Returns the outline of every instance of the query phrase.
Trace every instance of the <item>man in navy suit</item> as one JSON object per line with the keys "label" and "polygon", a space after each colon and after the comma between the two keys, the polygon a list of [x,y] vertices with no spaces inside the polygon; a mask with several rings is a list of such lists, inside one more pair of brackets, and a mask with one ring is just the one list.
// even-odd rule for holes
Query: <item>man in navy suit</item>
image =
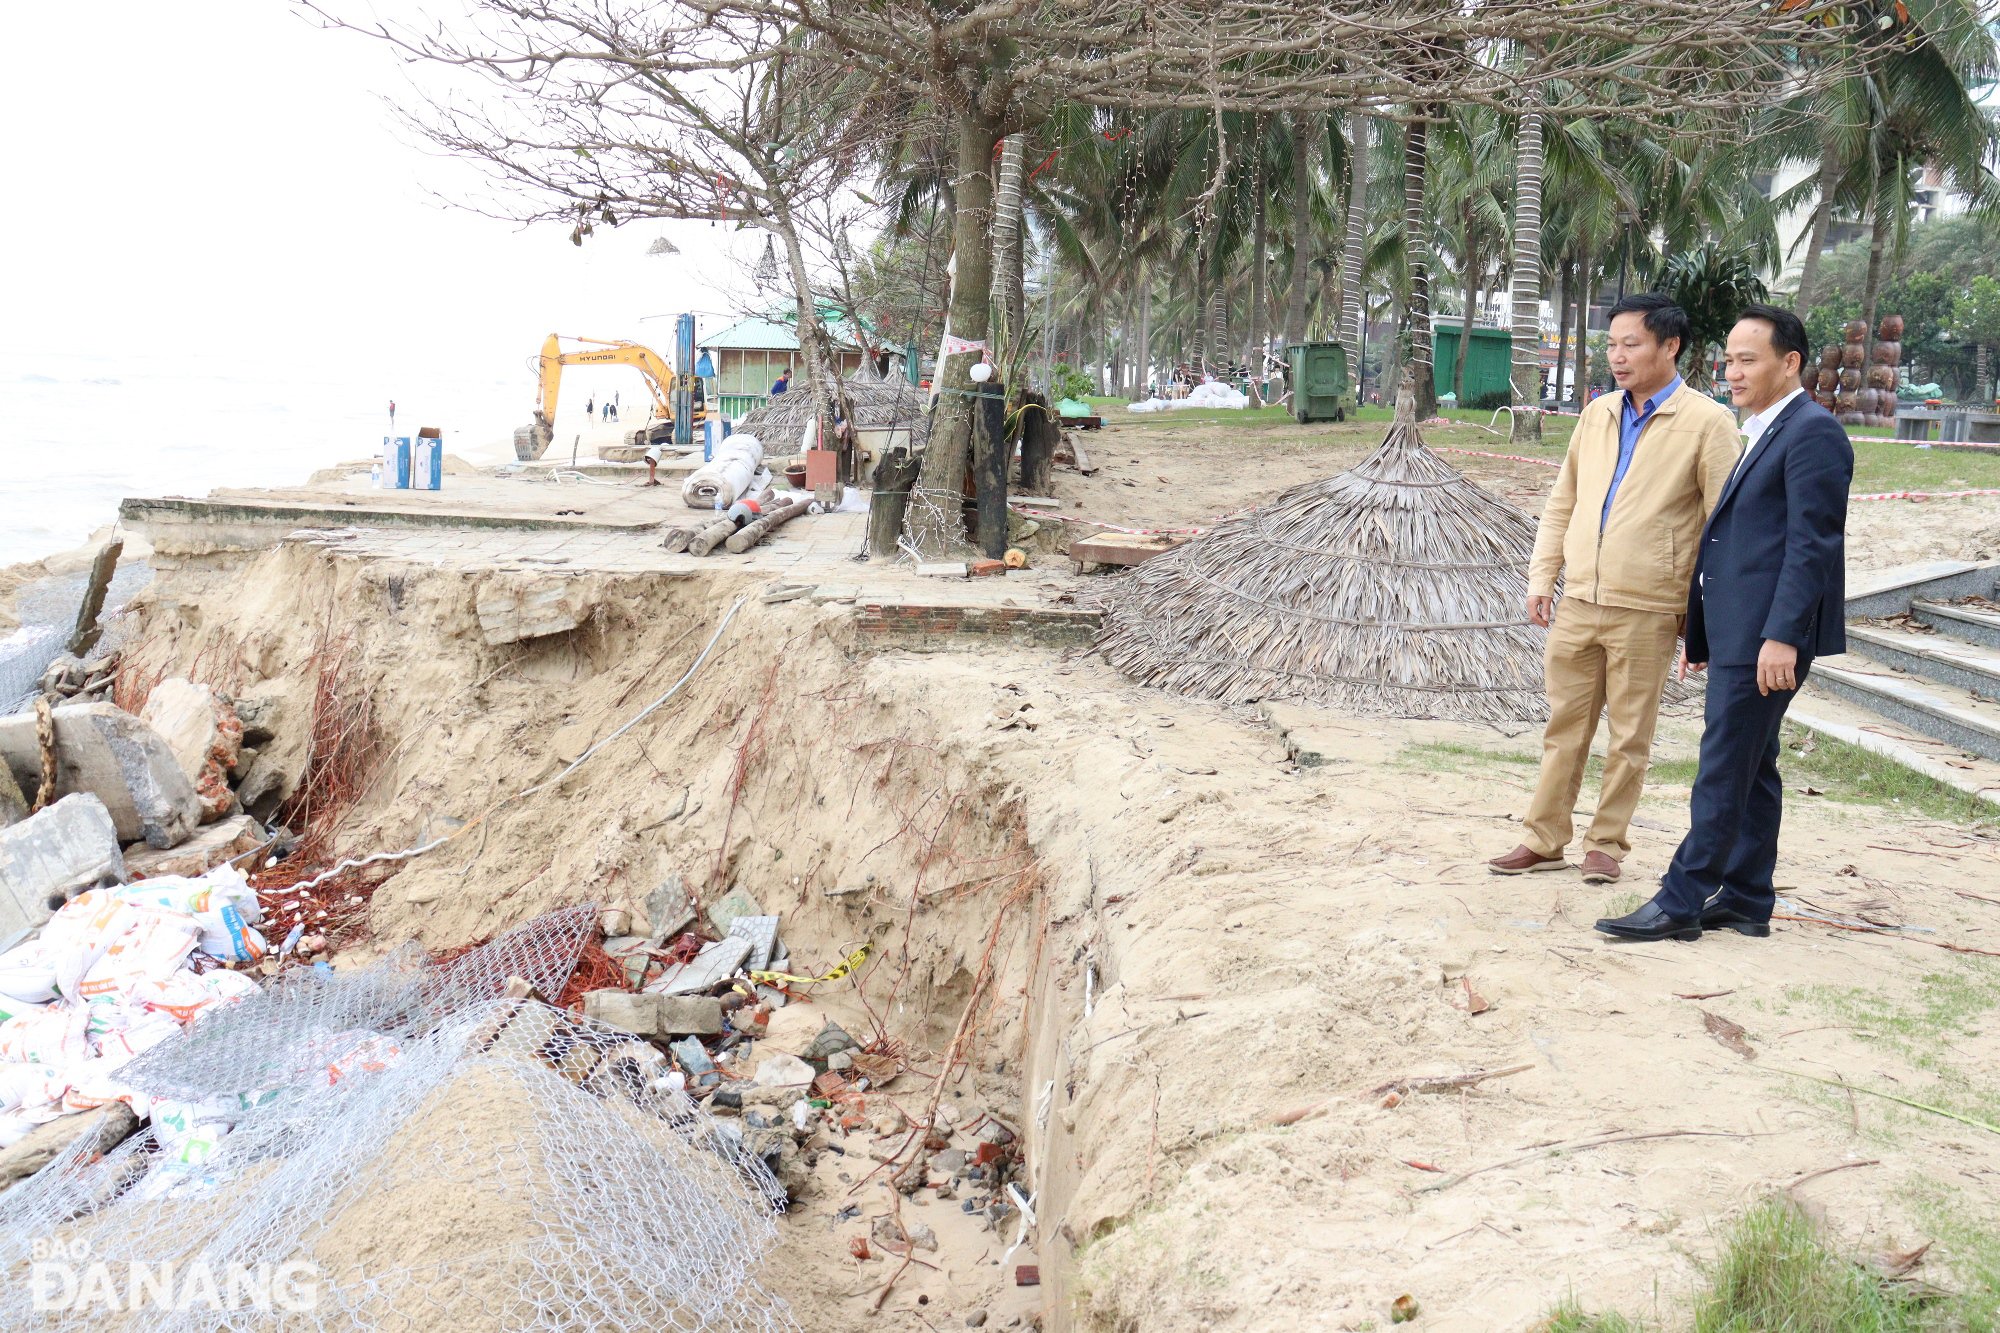
{"label": "man in navy suit", "polygon": [[1691,798],[1690,827],[1652,901],[1626,916],[1597,921],[1596,929],[1621,940],[1699,939],[1704,929],[1728,928],[1751,937],[1768,936],[1782,802],[1777,764],[1782,718],[1815,657],[1844,651],[1844,525],[1854,454],[1844,428],[1799,388],[1809,349],[1802,322],[1794,313],[1762,304],[1746,308],[1727,340],[1727,378],[1734,404],[1743,413],[1744,451],[1705,526],[1690,590],[1683,656],[1684,669],[1709,671],[1699,766]]}

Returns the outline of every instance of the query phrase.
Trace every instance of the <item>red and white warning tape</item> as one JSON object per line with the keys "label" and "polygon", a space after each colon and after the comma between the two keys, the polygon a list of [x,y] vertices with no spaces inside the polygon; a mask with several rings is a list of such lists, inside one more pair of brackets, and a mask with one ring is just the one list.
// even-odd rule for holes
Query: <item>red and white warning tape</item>
{"label": "red and white warning tape", "polygon": [[2000,488],[1984,488],[1942,492],[1929,492],[1907,491],[1850,495],[1850,501],[1872,501],[1905,500],[1917,502],[1942,499],[1993,496],[2000,496]]}
{"label": "red and white warning tape", "polygon": [[1208,532],[1206,528],[1192,527],[1154,529],[1130,527],[1077,516],[1033,509],[1011,503],[1008,509],[1033,518],[1087,524],[1101,529],[1135,535],[1198,535]]}

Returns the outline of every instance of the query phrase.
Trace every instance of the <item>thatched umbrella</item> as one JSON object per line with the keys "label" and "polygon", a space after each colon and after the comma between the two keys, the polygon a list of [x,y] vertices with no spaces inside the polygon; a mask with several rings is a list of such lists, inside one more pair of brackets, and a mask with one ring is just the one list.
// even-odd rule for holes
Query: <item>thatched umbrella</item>
{"label": "thatched umbrella", "polygon": [[[840,381],[857,429],[898,428],[912,430],[912,443],[919,448],[927,438],[927,394],[901,377],[885,380],[866,359]],[[818,398],[807,383],[802,383],[746,414],[737,429],[751,432],[764,442],[768,453],[790,452],[816,415]]]}
{"label": "thatched umbrella", "polygon": [[1114,665],[1139,681],[1178,693],[1235,702],[1291,698],[1362,715],[1495,721],[1546,717],[1542,661],[1545,632],[1525,618],[1526,576],[1536,533],[1536,519],[1465,478],[1423,445],[1406,385],[1395,421],[1381,447],[1356,467],[1331,479],[1301,485],[1120,577],[1108,600],[1099,648]]}

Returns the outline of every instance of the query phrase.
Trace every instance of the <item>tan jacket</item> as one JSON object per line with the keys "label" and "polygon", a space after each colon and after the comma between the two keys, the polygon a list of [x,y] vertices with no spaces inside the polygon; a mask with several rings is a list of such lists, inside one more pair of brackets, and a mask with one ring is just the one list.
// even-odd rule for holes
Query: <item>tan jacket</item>
{"label": "tan jacket", "polygon": [[1530,596],[1552,596],[1560,574],[1567,594],[1600,605],[1684,615],[1701,531],[1740,455],[1741,437],[1732,411],[1683,386],[1659,406],[1643,428],[1609,516],[1600,530],[1604,501],[1617,465],[1623,391],[1606,394],[1585,405],[1539,525],[1527,584]]}

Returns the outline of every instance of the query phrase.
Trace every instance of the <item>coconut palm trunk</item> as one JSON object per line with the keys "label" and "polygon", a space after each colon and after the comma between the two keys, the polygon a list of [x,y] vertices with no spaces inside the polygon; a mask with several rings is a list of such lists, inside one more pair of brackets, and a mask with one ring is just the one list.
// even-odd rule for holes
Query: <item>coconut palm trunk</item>
{"label": "coconut palm trunk", "polygon": [[1151,280],[1146,260],[1142,259],[1137,263],[1138,305],[1138,332],[1137,336],[1135,390],[1144,388],[1151,377]]}
{"label": "coconut palm trunk", "polygon": [[1592,280],[1595,269],[1595,258],[1586,252],[1577,261],[1577,311],[1575,365],[1573,388],[1580,411],[1588,396],[1588,320],[1592,291]]}
{"label": "coconut palm trunk", "polygon": [[1863,299],[1862,317],[1867,326],[1863,375],[1867,373],[1865,367],[1872,365],[1878,322],[1878,305],[1893,217],[1890,199],[1895,181],[1900,180],[1901,169],[1898,163],[1897,174],[1893,179],[1877,169],[1873,192],[1870,243]]}
{"label": "coconut palm trunk", "polygon": [[922,555],[931,559],[967,547],[962,514],[963,490],[975,435],[975,403],[970,368],[985,359],[984,343],[989,333],[992,279],[992,253],[988,242],[992,208],[991,160],[999,137],[995,123],[975,107],[958,116],[956,154],[957,192],[952,241],[956,260],[949,303],[949,331],[954,339],[973,342],[973,348],[941,354],[934,379],[939,390],[919,478],[911,493],[906,522],[907,536]]}
{"label": "coconut palm trunk", "polygon": [[1313,161],[1323,126],[1323,117],[1305,113],[1294,113],[1292,129],[1292,255],[1284,335],[1288,345],[1304,341],[1310,282],[1310,264],[1313,232],[1312,203],[1312,175]]}
{"label": "coconut palm trunk", "polygon": [[1425,208],[1428,158],[1428,122],[1417,118],[1406,128],[1404,187],[1404,240],[1408,278],[1408,316],[1409,362],[1415,372],[1416,411],[1419,421],[1436,416],[1437,402],[1433,366],[1432,335],[1429,298],[1429,264],[1428,219]]}
{"label": "coconut palm trunk", "polygon": [[1573,262],[1564,261],[1561,267],[1559,292],[1555,298],[1559,314],[1559,323],[1556,362],[1550,396],[1560,405],[1565,400],[1563,378],[1566,367],[1564,353],[1567,348],[1571,325],[1572,297],[1575,281]]}
{"label": "coconut palm trunk", "polygon": [[1350,377],[1358,389],[1361,375],[1361,333],[1366,320],[1366,301],[1363,289],[1363,268],[1366,245],[1368,168],[1369,152],[1367,118],[1358,113],[1350,115],[1348,135],[1349,189],[1345,223],[1345,242],[1341,264],[1339,336],[1350,362]]}
{"label": "coconut palm trunk", "polygon": [[1512,442],[1517,445],[1541,443],[1541,341],[1540,306],[1542,191],[1544,169],[1543,114],[1538,107],[1523,113],[1517,136],[1512,281],[1512,398],[1516,410],[1512,414]]}
{"label": "coconut palm trunk", "polygon": [[1264,406],[1261,388],[1265,351],[1267,214],[1266,207],[1267,172],[1262,155],[1262,133],[1257,133],[1252,140],[1259,148],[1260,154],[1255,176],[1251,246],[1251,291],[1243,359],[1249,379],[1248,390],[1252,405],[1258,407]]}
{"label": "coconut palm trunk", "polygon": [[1016,351],[1015,342],[1020,336],[1024,317],[1022,200],[1024,179],[1025,135],[1017,132],[1003,141],[993,212],[993,308],[1000,323],[995,336],[999,352],[1011,362]]}
{"label": "coconut palm trunk", "polygon": [[1470,202],[1464,205],[1462,255],[1464,264],[1463,285],[1463,317],[1461,323],[1461,333],[1454,358],[1452,391],[1455,402],[1462,407],[1465,403],[1465,370],[1469,355],[1478,291],[1478,275],[1480,258]]}
{"label": "coconut palm trunk", "polygon": [[1800,280],[1794,304],[1802,316],[1810,310],[1815,297],[1822,256],[1830,228],[1834,192],[1840,169],[1839,146],[1830,133],[1822,151],[1817,178],[1817,197],[1808,239],[1808,249],[1803,259]]}

